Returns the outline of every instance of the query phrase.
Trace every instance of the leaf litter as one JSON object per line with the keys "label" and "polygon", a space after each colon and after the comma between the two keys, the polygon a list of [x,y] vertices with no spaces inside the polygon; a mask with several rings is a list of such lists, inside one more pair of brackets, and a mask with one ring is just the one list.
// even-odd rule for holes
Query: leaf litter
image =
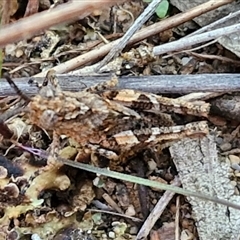
{"label": "leaf litter", "polygon": [[[3,238],[7,236],[11,239],[20,239],[35,234],[41,239],[63,239],[66,235],[74,239],[110,239],[131,239],[136,236],[139,223],[132,222],[130,217],[134,216],[144,221],[142,198],[146,200],[147,210],[151,211],[156,203],[163,193],[150,189],[139,190],[134,184],[112,180],[100,176],[101,184],[93,185],[97,176],[64,166],[48,166],[48,171],[41,170],[47,163],[35,156],[12,147],[8,141],[1,139],[2,167],[1,187],[3,194],[1,198],[2,207],[1,228],[0,234]],[[57,29],[51,29],[29,40],[6,46],[5,53],[4,69],[11,72],[14,77],[25,76],[31,76],[42,70],[48,69],[77,55],[88,51],[101,45],[103,40],[111,41],[118,34],[123,34],[141,12],[146,5],[141,1],[132,1],[121,6],[109,8],[106,12],[100,10],[83,20],[64,25]],[[124,75],[131,74],[139,75],[164,74],[183,74],[237,72],[238,68],[234,65],[230,66],[218,60],[208,60],[196,58],[183,52],[170,58],[164,59],[160,57],[137,61],[140,50],[134,48],[123,55],[119,72]],[[239,195],[239,143],[237,130],[238,122],[234,119],[227,119],[222,126],[217,126],[217,145],[220,151],[232,153],[221,159],[231,166],[229,179],[234,188],[235,194]],[[147,177],[155,177],[161,181],[171,182],[177,174],[176,168],[170,157],[168,149],[161,150],[149,149],[136,161],[144,161],[143,169],[136,169],[128,164],[125,171],[131,174],[141,175],[142,170]],[[14,138],[19,139],[27,145],[37,147],[41,149],[47,149],[52,139],[52,132],[37,128],[29,123],[27,118],[21,115],[10,121],[8,126],[14,134]],[[156,239],[173,239],[173,232],[176,227],[176,198],[174,197],[155,225],[155,230],[152,231],[152,238],[156,233]],[[180,197],[180,215],[179,219],[180,239],[198,239],[197,228],[194,223],[191,206],[184,197]],[[79,149],[79,145],[65,136],[61,136],[61,147],[60,156],[67,158],[94,162],[95,156],[90,156],[86,149]],[[186,34],[189,28],[183,27],[181,28],[168,30],[163,40],[163,33],[139,44],[138,49],[150,48],[162,41],[167,42]],[[201,51],[206,54],[224,55],[228,53],[216,44]],[[11,108],[13,99],[2,98],[1,112],[5,112],[7,108]],[[108,214],[94,212],[96,199],[106,207],[102,210],[110,211]],[[157,20],[156,16],[150,19],[146,24],[150,24]],[[113,210],[127,217],[110,214]],[[155,168],[148,168],[151,161],[155,163]],[[13,165],[9,166],[9,159],[13,160]],[[44,1],[40,1],[40,11],[42,5]],[[21,101],[16,105],[22,105]],[[22,17],[26,13],[22,12]],[[180,30],[182,35],[178,35]]]}

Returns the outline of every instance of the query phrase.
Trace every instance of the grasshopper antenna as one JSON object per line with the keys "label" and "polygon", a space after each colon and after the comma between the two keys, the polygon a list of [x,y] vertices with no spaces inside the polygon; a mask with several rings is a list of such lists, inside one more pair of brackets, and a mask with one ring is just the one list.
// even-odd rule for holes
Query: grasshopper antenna
{"label": "grasshopper antenna", "polygon": [[7,80],[9,84],[22,99],[27,103],[29,103],[31,100],[31,98],[30,98],[21,91],[17,86],[10,76],[9,73],[4,73],[4,75],[3,75],[6,80]]}

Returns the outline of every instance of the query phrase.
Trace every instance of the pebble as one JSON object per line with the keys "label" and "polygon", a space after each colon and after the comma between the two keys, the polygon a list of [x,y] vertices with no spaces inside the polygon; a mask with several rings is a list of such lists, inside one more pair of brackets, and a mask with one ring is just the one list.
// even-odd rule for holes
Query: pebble
{"label": "pebble", "polygon": [[135,216],[136,214],[136,212],[133,205],[131,204],[130,204],[127,209],[125,213],[127,216]]}
{"label": "pebble", "polygon": [[105,234],[102,234],[102,237],[101,235],[102,239],[107,239],[107,234],[103,233]]}
{"label": "pebble", "polygon": [[221,143],[220,148],[223,152],[231,150],[232,147],[230,143],[227,142],[222,144]]}
{"label": "pebble", "polygon": [[149,160],[151,161],[148,161],[148,168],[150,171],[154,171],[157,167],[157,163],[153,160]]}
{"label": "pebble", "polygon": [[230,159],[227,157],[226,156],[225,161],[229,167],[231,164]]}
{"label": "pebble", "polygon": [[216,137],[215,142],[216,140],[216,143],[218,146],[222,144],[223,144],[223,138],[221,137]]}
{"label": "pebble", "polygon": [[180,239],[183,240],[193,240],[194,238],[193,232],[192,234],[189,230],[186,229],[182,231],[181,234]]}
{"label": "pebble", "polygon": [[231,168],[235,170],[240,171],[240,165],[235,163],[233,163],[232,165],[231,163]]}
{"label": "pebble", "polygon": [[138,228],[135,226],[134,226],[130,228],[129,233],[132,235],[136,235],[138,232]]}
{"label": "pebble", "polygon": [[240,195],[239,191],[237,187],[235,187],[234,190],[234,194],[236,195]]}
{"label": "pebble", "polygon": [[238,182],[234,181],[229,182],[231,183],[231,185],[235,187],[236,185],[237,187],[237,183]]}
{"label": "pebble", "polygon": [[189,63],[192,58],[193,57],[184,57],[180,60],[182,60],[182,64],[183,66]]}
{"label": "pebble", "polygon": [[236,177],[240,177],[240,172],[239,171],[235,171],[234,176]]}
{"label": "pebble", "polygon": [[108,234],[109,238],[114,239],[115,239],[115,235],[116,236],[114,232],[112,231],[111,230]]}
{"label": "pebble", "polygon": [[240,158],[238,156],[234,155],[230,155],[227,157],[229,157],[231,164],[239,164],[240,162]]}
{"label": "pebble", "polygon": [[31,240],[42,240],[39,236],[38,234],[34,233],[33,235],[32,233]]}

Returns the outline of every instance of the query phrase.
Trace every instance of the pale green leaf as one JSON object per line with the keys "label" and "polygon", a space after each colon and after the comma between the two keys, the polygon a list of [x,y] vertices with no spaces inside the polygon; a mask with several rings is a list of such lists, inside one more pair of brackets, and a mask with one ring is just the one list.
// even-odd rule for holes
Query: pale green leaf
{"label": "pale green leaf", "polygon": [[160,18],[164,18],[167,14],[169,8],[169,4],[168,0],[163,0],[158,6],[156,9],[156,11],[155,11],[158,17]]}

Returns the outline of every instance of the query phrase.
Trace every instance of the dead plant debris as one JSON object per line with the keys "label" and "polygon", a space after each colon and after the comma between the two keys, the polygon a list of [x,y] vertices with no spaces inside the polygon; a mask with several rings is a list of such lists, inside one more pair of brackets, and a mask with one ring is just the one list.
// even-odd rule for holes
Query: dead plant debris
{"label": "dead plant debris", "polygon": [[[51,240],[70,239],[135,239],[139,235],[153,239],[188,239],[210,239],[211,233],[204,230],[204,224],[209,224],[220,229],[218,233],[214,229],[217,239],[236,239],[240,212],[232,213],[231,209],[216,207],[210,213],[216,217],[211,221],[209,212],[208,219],[204,222],[207,212],[199,215],[198,209],[204,209],[205,202],[177,195],[167,198],[162,191],[96,175],[66,166],[54,160],[55,151],[64,158],[101,167],[107,167],[133,175],[171,184],[180,176],[184,188],[191,188],[182,173],[201,161],[205,172],[201,174],[210,179],[210,192],[201,186],[205,184],[199,175],[199,191],[212,195],[216,194],[219,198],[238,199],[240,186],[240,154],[239,117],[235,112],[238,108],[238,93],[233,95],[229,93],[212,99],[184,100],[178,95],[161,96],[129,89],[115,91],[116,79],[75,93],[62,91],[52,70],[37,94],[24,101],[21,97],[0,96],[0,196],[0,239],[47,239]],[[9,72],[12,77],[30,77],[42,71],[46,71],[78,56],[98,49],[111,41],[116,40],[125,33],[147,6],[142,0],[133,0],[96,10],[82,19],[52,27],[30,38],[14,43],[7,44],[3,50],[3,72]],[[190,20],[186,23],[166,30],[126,48],[122,54],[104,67],[104,71],[113,72],[122,76],[135,75],[193,74],[212,73],[239,73],[238,58],[217,43],[200,47],[194,51],[184,51],[166,56],[153,56],[152,51],[154,46],[180,39],[199,28],[195,21]],[[2,24],[11,23],[45,10],[53,9],[70,1],[28,0],[27,4],[22,1],[10,1],[10,5],[1,0]],[[53,157],[47,161],[22,150],[13,145],[9,138],[28,146],[49,151]],[[184,162],[179,165],[176,159],[182,154],[181,149],[193,149],[194,145],[195,152],[204,156],[195,164]],[[164,199],[166,205],[156,222],[148,219],[160,199]],[[214,157],[212,164],[207,170],[208,159],[204,150],[208,142]],[[88,68],[77,70],[82,74],[93,70],[98,58],[92,57]],[[141,29],[161,20],[153,15]],[[173,16],[179,11],[170,5],[168,16]],[[216,214],[217,208],[226,226],[220,225],[221,221]],[[229,191],[227,196],[220,190],[221,186]],[[141,229],[145,222],[154,227]],[[232,108],[231,114],[222,110],[224,104],[224,109]],[[218,170],[223,178],[216,178]],[[188,176],[193,183],[195,176]],[[10,9],[7,15],[4,7]],[[209,138],[209,131],[214,137]],[[194,138],[187,141],[185,137]]]}

